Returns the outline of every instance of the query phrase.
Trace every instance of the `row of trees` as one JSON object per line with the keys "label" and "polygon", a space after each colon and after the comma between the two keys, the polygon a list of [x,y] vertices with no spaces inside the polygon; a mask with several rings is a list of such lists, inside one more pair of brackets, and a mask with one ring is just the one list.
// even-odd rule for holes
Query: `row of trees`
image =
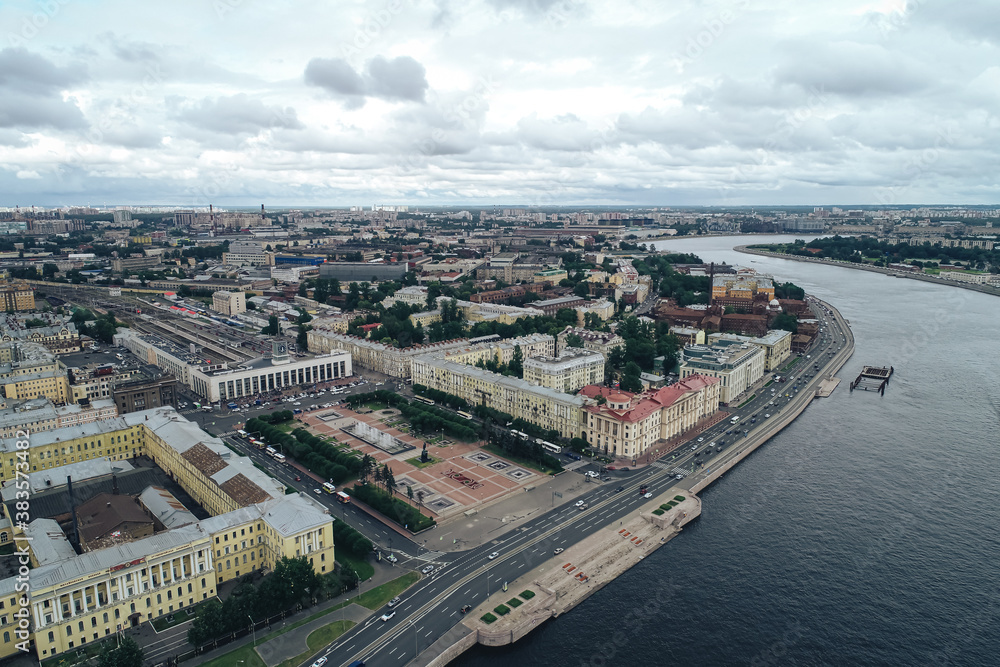
{"label": "row of trees", "polygon": [[249,432],[258,432],[267,444],[280,448],[283,453],[293,457],[309,470],[337,484],[357,474],[361,468],[361,460],[352,454],[339,449],[331,444],[301,428],[297,429],[289,434],[256,417],[249,420],[244,428]]}
{"label": "row of trees", "polygon": [[859,263],[867,258],[883,264],[914,260],[921,262],[935,260],[945,263],[961,263],[970,268],[1000,272],[1000,247],[990,250],[979,248],[946,247],[925,242],[919,245],[911,245],[907,242],[888,242],[869,237],[848,237],[834,236],[808,241],[798,239],[790,244],[770,244],[755,246],[796,255],[824,258]]}
{"label": "row of trees", "polygon": [[348,580],[357,583],[357,575],[332,578],[319,576],[306,557],[289,558],[283,556],[276,564],[273,572],[264,577],[258,584],[244,583],[235,590],[232,595],[221,604],[203,604],[187,635],[189,643],[195,646],[200,646],[222,635],[245,629],[251,619],[258,621],[283,611],[291,610],[300,604],[307,604],[318,597],[338,595]]}
{"label": "row of trees", "polygon": [[510,429],[494,426],[490,426],[487,432],[488,443],[495,446],[506,455],[513,458],[537,462],[557,472],[562,470],[561,463],[532,438],[526,439],[511,433]]}
{"label": "row of trees", "polygon": [[463,398],[435,389],[417,383],[412,385],[414,393],[424,396],[434,401],[439,404],[442,404],[457,410],[467,410],[469,406],[468,402]]}
{"label": "row of trees", "polygon": [[476,441],[478,437],[475,429],[471,428],[468,422],[461,419],[449,412],[415,402],[407,405],[399,404],[399,409],[408,420],[413,430],[420,433],[430,433],[441,432],[451,437],[468,442]]}
{"label": "row of trees", "polygon": [[351,495],[365,503],[382,514],[413,532],[418,532],[437,524],[433,519],[421,513],[414,507],[399,499],[395,498],[388,492],[383,490],[372,484],[358,484],[353,487]]}

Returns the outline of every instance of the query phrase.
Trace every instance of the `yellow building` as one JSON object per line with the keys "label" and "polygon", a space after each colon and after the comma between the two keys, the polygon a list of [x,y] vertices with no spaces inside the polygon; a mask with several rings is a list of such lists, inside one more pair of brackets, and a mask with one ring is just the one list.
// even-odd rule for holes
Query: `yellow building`
{"label": "yellow building", "polygon": [[413,358],[412,375],[414,384],[420,384],[463,398],[471,404],[481,404],[525,420],[548,430],[556,430],[562,437],[571,438],[579,436],[582,425],[584,398],[562,393],[549,388],[537,386],[518,378],[493,373],[476,367],[455,362],[440,353],[432,353]]}
{"label": "yellow building", "polygon": [[2,307],[4,312],[16,312],[31,311],[35,310],[35,302],[33,290],[25,281],[14,281],[0,285],[0,299],[2,299]]}
{"label": "yellow building", "polygon": [[[35,651],[40,660],[101,640],[113,633],[194,605],[215,596],[218,584],[261,569],[273,569],[280,557],[306,556],[318,574],[333,571],[334,556],[332,522],[329,511],[305,494],[292,494],[116,546],[47,562],[31,570],[31,597],[26,608],[34,627]],[[0,599],[10,606],[11,617],[0,616],[0,621],[8,621],[0,632],[11,632],[16,611],[22,607],[13,587],[18,579],[10,578],[0,582]],[[0,644],[0,655],[8,654],[9,642]]]}
{"label": "yellow building", "polygon": [[712,291],[713,299],[729,297],[751,299],[756,295],[760,293],[766,294],[769,301],[775,298],[775,292],[772,280],[768,277],[757,275],[727,275],[714,276]]}
{"label": "yellow building", "polygon": [[541,357],[525,359],[523,363],[523,379],[530,383],[565,393],[571,393],[585,386],[603,382],[605,374],[605,357],[599,352],[566,347],[558,357]]}

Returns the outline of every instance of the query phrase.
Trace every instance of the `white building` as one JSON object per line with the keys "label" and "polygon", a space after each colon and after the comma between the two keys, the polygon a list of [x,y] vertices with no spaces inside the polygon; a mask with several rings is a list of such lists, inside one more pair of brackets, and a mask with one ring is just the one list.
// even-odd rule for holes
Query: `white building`
{"label": "white building", "polygon": [[587,385],[598,384],[604,380],[605,370],[605,358],[601,353],[578,348],[565,348],[558,357],[537,357],[525,359],[523,363],[523,378],[527,382],[566,393],[571,393]]}
{"label": "white building", "polygon": [[233,400],[246,397],[253,397],[291,387],[303,387],[310,388],[318,384],[353,375],[351,354],[344,351],[334,351],[328,354],[309,358],[293,359],[278,353],[271,359],[258,359],[234,368],[217,369],[209,371],[194,369],[191,373],[191,388],[198,394],[213,402]]}
{"label": "white building", "polygon": [[726,345],[722,344],[713,346],[686,346],[683,350],[684,360],[680,367],[681,379],[694,375],[700,375],[719,378],[721,382],[720,399],[722,403],[732,404],[752,386],[763,377],[766,353],[762,348],[748,343]]}

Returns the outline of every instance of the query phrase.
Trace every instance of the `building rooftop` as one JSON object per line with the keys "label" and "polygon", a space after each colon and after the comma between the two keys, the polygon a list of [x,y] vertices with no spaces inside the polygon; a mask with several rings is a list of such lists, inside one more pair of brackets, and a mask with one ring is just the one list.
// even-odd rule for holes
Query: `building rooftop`
{"label": "building rooftop", "polygon": [[144,507],[149,511],[151,515],[168,529],[172,529],[197,522],[197,518],[172,494],[165,488],[157,486],[150,486],[141,493],[139,497]]}
{"label": "building rooftop", "polygon": [[77,553],[57,522],[53,519],[39,518],[28,524],[24,531],[25,536],[30,540],[30,549],[41,567],[42,566],[76,557]]}

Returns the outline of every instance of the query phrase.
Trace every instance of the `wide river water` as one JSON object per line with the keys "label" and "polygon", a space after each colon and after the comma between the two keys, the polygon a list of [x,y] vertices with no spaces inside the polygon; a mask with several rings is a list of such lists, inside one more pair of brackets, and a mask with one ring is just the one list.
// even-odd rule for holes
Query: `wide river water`
{"label": "wide river water", "polygon": [[[834,305],[852,325],[857,350],[839,374],[843,382],[830,398],[815,400],[800,418],[703,493],[703,514],[679,536],[567,614],[549,622],[512,646],[500,649],[474,648],[452,664],[462,667],[529,665],[1000,665],[1000,359],[1000,298],[975,292],[843,268],[746,255],[731,250],[737,244],[792,240],[795,236],[698,238],[656,242],[658,248],[694,253],[704,260],[745,265],[794,283]],[[884,396],[847,389],[864,364],[892,365],[896,371]]]}

